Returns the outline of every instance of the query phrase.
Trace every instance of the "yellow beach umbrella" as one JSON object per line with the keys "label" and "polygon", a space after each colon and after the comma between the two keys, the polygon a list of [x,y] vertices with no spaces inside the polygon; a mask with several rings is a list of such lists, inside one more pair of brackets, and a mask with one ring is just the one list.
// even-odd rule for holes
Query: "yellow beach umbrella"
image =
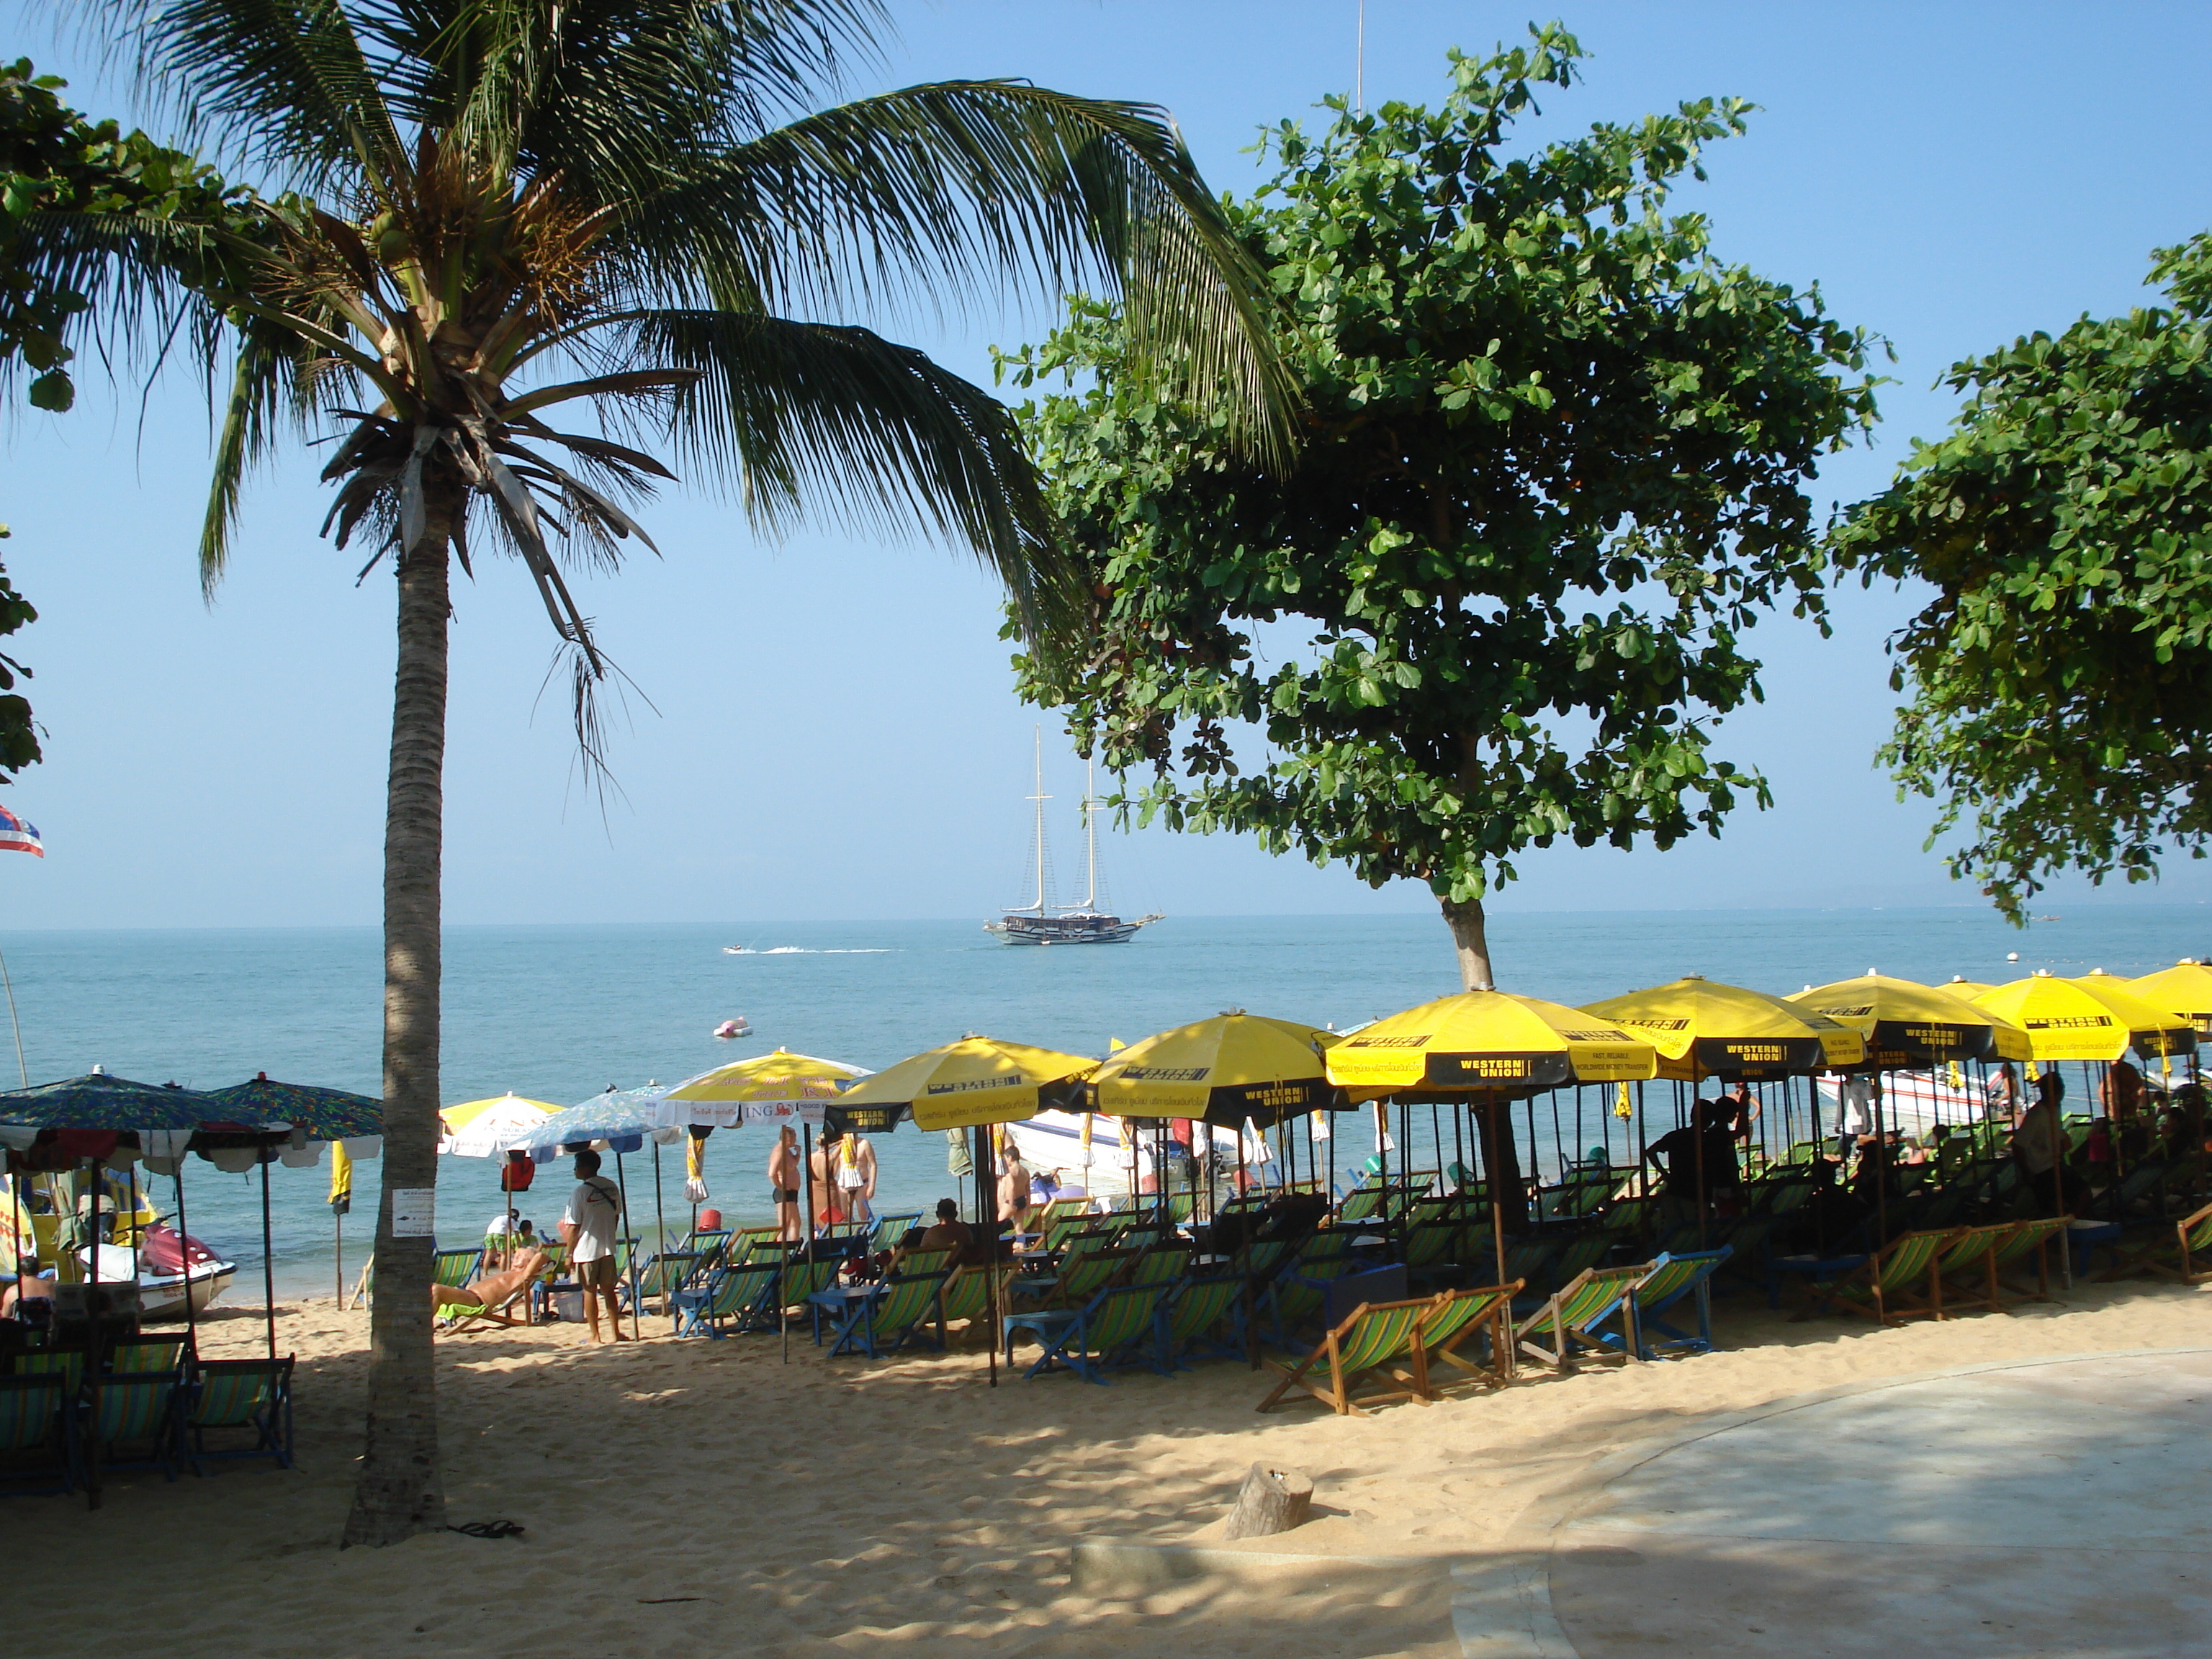
{"label": "yellow beach umbrella", "polygon": [[1918,1069],[1943,1063],[1990,1058],[2024,1060],[2031,1057],[2027,1035],[2008,1021],[1948,990],[1869,972],[1865,975],[1813,988],[1787,999],[1859,1032],[1868,1045],[1867,1062],[1881,1069]]}
{"label": "yellow beach umbrella", "polygon": [[1340,1039],[1340,1034],[1302,1024],[1232,1012],[1155,1034],[1112,1053],[1092,1079],[1091,1097],[1096,1110],[1118,1116],[1200,1120],[1229,1127],[1252,1122],[1263,1127],[1328,1107],[1337,1100],[1337,1091],[1326,1076],[1322,1053]]}
{"label": "yellow beach umbrella", "polygon": [[1506,993],[1480,990],[1449,996],[1384,1018],[1335,1042],[1323,1056],[1326,1078],[1358,1101],[1413,1093],[1522,1095],[1566,1084],[1644,1079],[1655,1076],[1656,1058],[1651,1043],[1569,1006]]}
{"label": "yellow beach umbrella", "polygon": [[1867,1043],[1860,1032],[1808,1008],[1764,993],[1692,976],[1609,998],[1587,1006],[1587,1012],[1623,1027],[1658,1050],[1658,1076],[1692,1082],[1716,1077],[1757,1081],[1856,1066],[1864,1060]]}
{"label": "yellow beach umbrella", "polygon": [[1100,1063],[1095,1059],[969,1034],[957,1041],[902,1060],[842,1092],[839,1108],[907,1106],[918,1128],[933,1131],[1026,1120],[1051,1106],[1081,1110],[1083,1085]]}
{"label": "yellow beach umbrella", "polygon": [[866,1068],[779,1049],[722,1066],[667,1090],[657,1105],[656,1118],[661,1126],[699,1125],[727,1127],[753,1119],[795,1115],[804,1106],[832,1101],[853,1083],[871,1075]]}
{"label": "yellow beach umbrella", "polygon": [[2126,981],[2127,989],[2147,1002],[2190,1020],[2201,1035],[2212,1035],[2212,966],[2195,959],[2184,959],[2169,968]]}
{"label": "yellow beach umbrella", "polygon": [[2035,1060],[2116,1061],[2131,1048],[2146,1055],[2185,1054],[2193,1050],[2197,1034],[2193,1024],[2136,995],[2116,976],[2094,975],[2070,980],[2040,972],[1971,998],[1973,1004],[2005,1018],[2027,1031]]}
{"label": "yellow beach umbrella", "polygon": [[562,1108],[517,1096],[511,1091],[504,1096],[477,1100],[441,1109],[440,1116],[445,1130],[437,1149],[443,1154],[469,1157],[497,1157],[524,1140],[529,1132]]}
{"label": "yellow beach umbrella", "polygon": [[1951,980],[1936,988],[1944,993],[1964,1000],[1969,1000],[1996,988],[1991,982],[1969,981],[1962,976],[1954,975]]}

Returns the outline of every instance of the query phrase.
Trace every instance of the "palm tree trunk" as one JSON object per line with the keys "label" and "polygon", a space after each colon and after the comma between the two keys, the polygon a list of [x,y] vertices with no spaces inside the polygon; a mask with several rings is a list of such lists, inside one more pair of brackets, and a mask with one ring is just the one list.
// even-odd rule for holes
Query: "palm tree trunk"
{"label": "palm tree trunk", "polygon": [[426,526],[421,544],[399,562],[397,674],[388,787],[385,878],[384,1155],[377,1236],[365,1455],[343,1537],[344,1544],[387,1545],[445,1525],[445,1502],[439,1471],[429,1292],[435,1239],[392,1237],[394,1191],[435,1187],[440,1080],[442,769],[447,690],[448,550],[451,532],[465,499],[453,481],[425,482]]}
{"label": "palm tree trunk", "polygon": [[1463,902],[1445,899],[1440,902],[1443,914],[1453,937],[1464,990],[1490,990],[1495,988],[1486,936],[1485,911],[1480,898]]}

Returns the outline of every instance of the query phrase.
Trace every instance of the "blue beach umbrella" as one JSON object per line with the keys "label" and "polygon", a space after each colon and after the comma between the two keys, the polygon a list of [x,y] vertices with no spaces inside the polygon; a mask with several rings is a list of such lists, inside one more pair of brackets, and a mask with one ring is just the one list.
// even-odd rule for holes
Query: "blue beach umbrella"
{"label": "blue beach umbrella", "polygon": [[645,1135],[653,1128],[650,1110],[665,1091],[657,1085],[626,1090],[610,1090],[550,1117],[530,1130],[516,1146],[537,1162],[545,1162],[560,1156],[562,1147],[580,1149],[595,1140],[606,1140],[618,1153],[639,1151]]}
{"label": "blue beach umbrella", "polygon": [[235,1125],[240,1121],[239,1112],[210,1095],[171,1085],[149,1085],[96,1071],[89,1074],[25,1089],[0,1091],[0,1126],[83,1132],[197,1131],[204,1126]]}
{"label": "blue beach umbrella", "polygon": [[264,1073],[245,1083],[208,1092],[210,1097],[226,1105],[228,1115],[245,1122],[286,1124],[309,1141],[336,1141],[380,1137],[383,1133],[383,1102],[353,1091],[273,1081]]}

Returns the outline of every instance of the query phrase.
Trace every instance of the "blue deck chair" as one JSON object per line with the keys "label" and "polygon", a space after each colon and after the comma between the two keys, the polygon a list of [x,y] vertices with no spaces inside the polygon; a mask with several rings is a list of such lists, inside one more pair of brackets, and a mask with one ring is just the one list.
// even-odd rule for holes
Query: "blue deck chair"
{"label": "blue deck chair", "polygon": [[[1709,1352],[1712,1348],[1711,1325],[1711,1280],[1734,1252],[1729,1246],[1712,1250],[1678,1255],[1662,1254],[1653,1262],[1651,1273],[1634,1290],[1635,1326],[1645,1359],[1658,1359],[1670,1353]],[[1681,1329],[1662,1316],[1686,1298],[1692,1298],[1695,1317],[1695,1334]],[[1613,1340],[1610,1334],[1601,1334],[1608,1343]]]}
{"label": "blue deck chair", "polygon": [[2,1490],[17,1494],[65,1492],[73,1489],[76,1460],[74,1434],[75,1420],[64,1376],[58,1370],[0,1375],[0,1452],[17,1452],[47,1446],[54,1451],[53,1484],[26,1484],[40,1480],[42,1471],[9,1475]]}
{"label": "blue deck chair", "polygon": [[1234,1272],[1187,1277],[1174,1283],[1155,1312],[1163,1363],[1171,1369],[1189,1369],[1194,1357],[1212,1357],[1235,1359],[1245,1358],[1244,1304],[1247,1280]]}
{"label": "blue deck chair", "polygon": [[712,1340],[721,1340],[727,1333],[721,1328],[726,1321],[740,1332],[767,1322],[767,1316],[774,1311],[768,1304],[781,1272],[781,1261],[774,1259],[722,1268],[710,1275],[704,1285],[677,1291],[673,1301],[682,1317],[678,1334],[689,1336],[704,1334]]}
{"label": "blue deck chair", "polygon": [[830,1358],[857,1351],[872,1358],[899,1349],[911,1340],[933,1347],[939,1345],[926,1328],[937,1322],[941,1289],[949,1273],[940,1271],[897,1274],[885,1279],[878,1294],[855,1301],[836,1326]]}
{"label": "blue deck chair", "polygon": [[[205,1462],[270,1458],[283,1469],[293,1467],[292,1356],[279,1359],[255,1358],[211,1360],[202,1363],[196,1384],[188,1391],[182,1408],[183,1449],[196,1476],[203,1474]],[[252,1445],[210,1450],[205,1443],[210,1431],[251,1432],[255,1437]]]}
{"label": "blue deck chair", "polygon": [[1068,1370],[1091,1382],[1106,1384],[1105,1370],[1120,1364],[1140,1363],[1164,1376],[1171,1373],[1159,1362],[1154,1315],[1169,1286],[1156,1283],[1113,1286],[1100,1291],[1082,1308],[1012,1315],[1003,1321],[1006,1361],[1010,1370],[1014,1366],[1013,1346],[1016,1334],[1025,1330],[1039,1338],[1045,1352],[1023,1375],[1031,1378],[1052,1370]]}

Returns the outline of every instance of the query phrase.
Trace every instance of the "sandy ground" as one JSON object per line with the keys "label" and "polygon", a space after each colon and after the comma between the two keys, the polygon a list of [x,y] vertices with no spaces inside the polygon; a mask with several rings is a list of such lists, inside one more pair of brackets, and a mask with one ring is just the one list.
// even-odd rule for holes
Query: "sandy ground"
{"label": "sandy ground", "polygon": [[[1790,1324],[1739,1291],[1716,1305],[1720,1352],[1672,1363],[1530,1376],[1508,1389],[1340,1419],[1313,1402],[1255,1414],[1268,1379],[1219,1362],[1168,1381],[1139,1371],[1095,1388],[1065,1376],[987,1388],[981,1353],[828,1362],[800,1335],[784,1364],[775,1337],[675,1341],[593,1348],[567,1326],[440,1339],[439,1388],[451,1520],[514,1519],[527,1536],[498,1542],[441,1534],[385,1551],[336,1550],[358,1445],[367,1320],[320,1300],[281,1310],[279,1347],[298,1353],[300,1468],[234,1463],[204,1479],[116,1474],[98,1514],[76,1498],[10,1498],[0,1510],[16,1585],[82,1586],[100,1600],[33,1617],[19,1595],[0,1622],[10,1656],[150,1650],[175,1655],[390,1656],[839,1655],[870,1650],[1067,1656],[1457,1656],[1443,1572],[1413,1561],[1395,1578],[1281,1566],[1233,1588],[1212,1580],[1137,1599],[1088,1598],[1071,1589],[1068,1547],[1084,1537],[1206,1540],[1255,1460],[1313,1475],[1318,1517],[1291,1534],[1232,1547],[1330,1555],[1446,1557],[1501,1547],[1531,1499],[1604,1454],[1692,1420],[1846,1382],[2022,1356],[2212,1344],[2212,1294],[2134,1283],[2078,1288],[2066,1303],[1890,1330],[1832,1320]],[[258,1310],[229,1310],[204,1330],[207,1353],[258,1352]]]}

